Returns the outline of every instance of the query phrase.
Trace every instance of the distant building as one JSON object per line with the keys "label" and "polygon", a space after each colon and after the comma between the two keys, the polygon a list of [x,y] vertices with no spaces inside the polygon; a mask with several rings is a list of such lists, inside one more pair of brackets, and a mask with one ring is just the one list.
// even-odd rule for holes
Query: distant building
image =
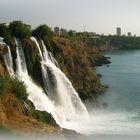
{"label": "distant building", "polygon": [[132,35],[132,33],[130,32],[128,32],[128,37],[131,37]]}
{"label": "distant building", "polygon": [[122,28],[118,27],[117,26],[116,31],[117,36],[121,36],[121,29]]}
{"label": "distant building", "polygon": [[55,27],[54,30],[55,34],[58,36],[60,36],[60,31],[59,27]]}

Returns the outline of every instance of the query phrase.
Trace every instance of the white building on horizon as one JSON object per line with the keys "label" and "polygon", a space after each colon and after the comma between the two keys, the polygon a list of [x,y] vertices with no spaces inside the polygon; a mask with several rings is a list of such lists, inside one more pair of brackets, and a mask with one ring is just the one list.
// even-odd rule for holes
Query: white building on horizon
{"label": "white building on horizon", "polygon": [[118,27],[117,26],[116,31],[117,36],[121,36],[121,29],[122,28]]}

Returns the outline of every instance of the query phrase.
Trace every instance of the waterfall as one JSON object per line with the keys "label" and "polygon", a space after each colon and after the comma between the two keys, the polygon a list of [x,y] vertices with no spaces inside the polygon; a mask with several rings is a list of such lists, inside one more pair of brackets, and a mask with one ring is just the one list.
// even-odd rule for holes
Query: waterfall
{"label": "waterfall", "polygon": [[77,119],[77,120],[83,116],[83,118],[82,119],[88,116],[88,112],[87,112],[86,108],[79,97],[78,94],[73,87],[71,83],[64,73],[56,66],[58,66],[56,61],[53,57],[51,53],[47,51],[46,47],[43,41],[41,43],[42,49],[40,49],[40,46],[36,39],[32,37],[32,39],[36,44],[39,48],[38,49],[43,51],[40,54],[40,56],[42,56],[41,62],[43,79],[44,79],[45,90],[47,91],[49,97],[54,104],[55,107],[58,113],[62,115],[58,117],[61,117],[59,121],[64,123],[67,121],[72,121]]}
{"label": "waterfall", "polygon": [[26,63],[25,57],[21,42],[20,40],[16,38],[15,41],[17,47],[16,48],[17,57],[16,61],[17,65],[17,70],[16,71],[17,75],[21,75],[20,76],[24,73],[24,74],[28,75]]}
{"label": "waterfall", "polygon": [[[26,84],[27,88],[28,95],[28,99],[32,101],[35,106],[35,108],[39,110],[46,111],[52,114],[57,123],[62,127],[68,128],[66,124],[69,123],[78,121],[82,121],[86,118],[88,117],[88,113],[85,107],[71,83],[65,75],[59,68],[57,62],[54,58],[51,53],[47,51],[46,47],[42,41],[40,46],[36,39],[32,37],[31,40],[35,42],[38,48],[40,57],[41,57],[41,65],[42,73],[44,81],[44,87],[47,92],[47,94],[44,92],[42,88],[36,85],[28,74],[27,66],[26,65],[26,61],[21,43],[19,39],[15,39],[16,45],[16,51],[17,55],[16,62],[16,71],[13,75],[17,77]],[[10,50],[9,50],[7,55],[11,60]],[[12,70],[12,65],[9,65]]]}
{"label": "waterfall", "polygon": [[34,104],[36,108],[36,109],[44,111],[44,110],[50,113],[50,112],[55,116],[56,116],[54,112],[56,112],[53,110],[55,110],[52,103],[50,102],[48,98],[45,94],[43,90],[44,89],[42,89],[36,85],[28,74],[27,67],[26,63],[23,49],[21,45],[21,43],[19,39],[15,39],[16,45],[17,45],[16,48],[17,55],[16,64],[17,68],[15,76],[16,76],[22,81],[26,84],[27,88],[27,91],[29,95],[28,94],[28,99],[32,101]]}
{"label": "waterfall", "polygon": [[7,51],[5,55],[4,56],[5,63],[10,76],[13,76],[14,74],[13,65],[11,52],[10,47],[7,45],[6,44],[7,50]]}
{"label": "waterfall", "polygon": [[[131,113],[129,107],[127,112],[126,107],[125,109],[122,113],[115,110],[105,109],[93,110],[88,118],[88,113],[84,105],[80,99],[77,93],[69,80],[65,75],[59,68],[56,61],[51,53],[47,51],[46,47],[42,41],[39,46],[39,44],[36,39],[32,37],[31,39],[35,42],[38,48],[41,59],[40,64],[41,62],[42,73],[44,81],[44,87],[48,94],[40,87],[35,84],[28,74],[28,72],[25,59],[24,52],[21,45],[20,40],[16,39],[16,51],[17,55],[16,64],[16,72],[14,72],[13,67],[12,57],[10,47],[3,42],[2,41],[2,45],[7,48],[7,52],[5,52],[4,57],[5,63],[10,76],[15,76],[17,77],[26,84],[27,88],[28,95],[28,99],[32,101],[34,105],[37,110],[46,111],[52,114],[57,123],[62,127],[69,129],[73,129],[81,133],[88,135],[92,139],[130,139],[139,139],[140,126],[139,119],[139,108],[134,108],[134,113],[132,110]],[[108,100],[110,95],[114,95],[116,101],[116,93],[111,89],[110,93],[106,98],[108,102]],[[71,137],[68,136],[69,140]],[[138,73],[139,75],[139,68]],[[139,94],[139,89],[138,92]],[[118,101],[117,104],[118,106]]]}

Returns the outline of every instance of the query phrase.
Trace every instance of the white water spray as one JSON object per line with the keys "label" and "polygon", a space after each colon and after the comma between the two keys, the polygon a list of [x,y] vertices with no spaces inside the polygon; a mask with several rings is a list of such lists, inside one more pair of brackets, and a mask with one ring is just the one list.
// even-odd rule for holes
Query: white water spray
{"label": "white water spray", "polygon": [[[36,44],[39,50],[40,56],[42,59],[41,61],[43,77],[45,82],[45,87],[49,96],[47,96],[41,88],[34,84],[31,78],[29,77],[27,69],[25,60],[24,53],[21,46],[17,40],[17,58],[16,62],[17,68],[16,72],[13,76],[18,76],[20,80],[24,81],[27,87],[27,90],[29,94],[29,98],[34,104],[36,108],[36,109],[44,111],[51,112],[57,123],[59,123],[61,127],[63,127],[76,130],[78,132],[90,135],[92,135],[96,134],[95,137],[96,140],[96,135],[103,135],[103,140],[104,138],[104,134],[108,136],[111,135],[111,136],[117,134],[125,135],[129,134],[132,135],[139,134],[140,127],[139,125],[139,121],[133,122],[134,121],[129,119],[131,119],[138,115],[137,114],[121,113],[114,113],[109,111],[103,110],[96,111],[88,118],[86,109],[79,98],[76,92],[69,81],[59,68],[57,67],[49,57],[50,56],[46,53],[50,53],[46,50],[46,48],[42,41],[42,48],[40,48],[40,46],[37,41],[33,38],[32,37],[32,41],[36,42]],[[5,57],[7,63],[6,63],[7,68],[10,74],[10,69],[13,69],[13,65],[11,60],[12,60],[11,53],[9,48]],[[25,70],[22,65],[24,61],[24,68],[26,68]],[[46,54],[46,57],[42,56]]]}
{"label": "white water spray", "polygon": [[[16,76],[22,81],[26,84],[28,93],[29,93],[28,99],[32,101],[37,109],[40,110],[50,112],[53,116],[58,124],[62,127],[68,127],[64,124],[71,122],[76,122],[82,120],[83,120],[88,117],[88,113],[85,106],[84,105],[73,87],[71,83],[62,71],[56,66],[57,64],[56,60],[53,57],[47,50],[43,42],[41,42],[42,44],[42,49],[41,49],[39,44],[36,40],[36,39],[32,37],[31,39],[35,42],[38,48],[41,59],[41,65],[45,88],[48,94],[48,98],[42,88],[35,85],[33,81],[28,74],[24,53],[21,43],[19,39],[15,39],[16,43],[16,51],[17,55],[16,64],[16,73],[13,75]],[[13,70],[11,61],[11,65],[9,65]],[[11,59],[10,57],[12,56],[8,55],[8,57]],[[8,51],[8,54],[12,52]]]}
{"label": "white water spray", "polygon": [[54,111],[55,112],[54,108],[52,104],[49,100],[47,96],[45,94],[42,89],[35,84],[34,83],[30,77],[29,77],[28,73],[25,59],[24,52],[21,45],[20,40],[16,39],[17,48],[16,46],[17,57],[16,61],[17,69],[16,75],[20,80],[24,81],[27,87],[27,90],[29,94],[28,98],[33,102],[36,108],[36,109],[44,111],[44,110],[49,112],[53,113],[54,117],[55,115]]}
{"label": "white water spray", "polygon": [[42,42],[42,52],[40,52],[41,49],[40,46],[36,40],[36,39],[32,37],[32,39],[36,44],[38,47],[40,53],[41,58],[42,57],[41,61],[42,69],[42,73],[44,81],[45,89],[47,92],[49,97],[52,101],[54,104],[57,114],[60,114],[57,119],[59,124],[64,127],[65,127],[65,122],[73,121],[77,121],[82,120],[88,117],[88,113],[86,109],[86,108],[79,97],[77,93],[73,87],[71,83],[62,71],[57,67],[57,63],[56,61],[53,57],[51,53],[47,51],[46,47],[43,42],[42,40],[41,44]]}
{"label": "white water spray", "polygon": [[10,47],[5,44],[7,48],[7,52],[4,56],[5,63],[10,76],[13,76],[14,74],[13,66],[12,57],[10,49]]}

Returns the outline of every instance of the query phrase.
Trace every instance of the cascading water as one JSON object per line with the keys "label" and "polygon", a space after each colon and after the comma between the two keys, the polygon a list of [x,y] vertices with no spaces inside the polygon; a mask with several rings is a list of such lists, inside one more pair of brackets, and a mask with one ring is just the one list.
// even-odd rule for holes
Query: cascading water
{"label": "cascading water", "polygon": [[13,67],[12,57],[10,48],[4,41],[3,42],[4,38],[0,37],[0,43],[2,46],[7,48],[7,53],[5,53],[4,58],[5,63],[10,76],[13,76],[14,72]]}
{"label": "cascading water", "polygon": [[14,74],[13,66],[12,57],[10,49],[10,47],[5,44],[7,48],[7,52],[9,52],[5,54],[4,57],[5,63],[7,67],[7,69],[9,73],[10,76],[13,76]]}
{"label": "cascading water", "polygon": [[33,102],[36,108],[36,109],[51,112],[55,117],[55,110],[52,104],[41,88],[34,84],[34,83],[30,77],[29,77],[28,73],[25,59],[24,52],[21,45],[20,40],[16,39],[15,42],[16,40],[16,45],[17,45],[16,49],[17,55],[16,63],[17,67],[16,74],[15,74],[20,80],[24,81],[27,87],[27,90],[29,94],[28,98]]}
{"label": "cascading water", "polygon": [[[15,39],[16,45],[16,51],[17,55],[16,64],[16,72],[12,74],[17,77],[26,84],[29,95],[28,97],[34,104],[36,108],[36,109],[46,111],[51,113],[55,119],[58,124],[62,127],[66,127],[67,129],[67,123],[72,122],[83,120],[88,117],[88,113],[85,106],[84,105],[80,99],[74,88],[73,88],[71,83],[67,78],[63,72],[57,67],[57,62],[47,50],[43,42],[41,42],[42,44],[42,50],[39,45],[35,38],[30,38],[35,42],[38,48],[40,55],[41,59],[42,73],[43,75],[45,88],[48,94],[48,98],[47,96],[43,90],[43,89],[34,84],[33,80],[32,80],[28,74],[25,58],[23,49],[21,43],[19,39]],[[11,59],[12,61],[11,55],[10,48],[7,54],[6,60]],[[11,60],[10,68],[13,69],[13,65]],[[6,63],[7,67],[9,66]],[[10,73],[9,69],[8,70]]]}
{"label": "cascading water", "polygon": [[[17,54],[16,67],[17,68],[16,73],[14,73],[10,49],[7,45],[7,54],[5,54],[5,62],[10,75],[16,76],[21,80],[25,82],[29,96],[28,98],[34,103],[36,109],[51,112],[56,121],[63,127],[73,129],[77,131],[91,136],[91,139],[101,140],[107,139],[111,139],[116,138],[113,140],[120,140],[126,138],[124,136],[129,134],[127,139],[131,139],[138,140],[139,138],[140,127],[139,122],[139,110],[135,113],[129,113],[135,111],[131,109],[132,111],[127,112],[123,112],[119,113],[112,110],[111,111],[106,109],[94,110],[92,116],[91,114],[89,118],[87,117],[87,113],[86,109],[79,98],[76,92],[69,81],[59,68],[55,64],[52,60],[50,53],[46,49],[46,48],[42,41],[42,49],[36,40],[36,39],[32,37],[32,41],[34,41],[38,48],[41,59],[42,58],[41,62],[45,88],[48,94],[48,97],[41,88],[34,84],[31,78],[29,77],[26,65],[24,54],[19,40],[17,40],[17,45],[16,50]],[[138,139],[135,139],[134,135],[138,135]],[[136,60],[132,62],[138,61],[136,56]],[[120,60],[117,59],[120,65]],[[113,78],[111,74],[110,78]],[[108,76],[107,74],[107,79],[109,79]],[[126,62],[129,60],[127,58]],[[114,101],[113,104],[116,105]],[[136,106],[140,104],[137,103]],[[88,118],[84,120],[83,118]],[[139,94],[139,87],[138,92]],[[131,80],[126,80],[129,81]]]}
{"label": "cascading water", "polygon": [[32,39],[36,44],[38,47],[40,54],[41,60],[42,69],[42,73],[44,81],[45,89],[47,91],[48,95],[54,104],[56,110],[58,114],[62,114],[58,116],[57,120],[59,120],[58,122],[61,126],[65,127],[65,122],[70,121],[75,121],[86,118],[88,117],[88,113],[85,106],[84,105],[80,99],[77,93],[73,87],[71,83],[62,71],[57,67],[58,65],[55,59],[53,58],[51,53],[47,51],[46,47],[43,42],[43,41],[41,42],[42,50],[42,52],[40,46],[36,40],[36,39],[32,37]]}
{"label": "cascading water", "polygon": [[27,69],[26,62],[23,49],[22,46],[22,45],[19,39],[16,38],[15,41],[17,47],[16,48],[17,57],[16,61],[16,65],[17,67],[16,72],[18,76],[22,75],[24,73],[26,75],[28,75]]}

